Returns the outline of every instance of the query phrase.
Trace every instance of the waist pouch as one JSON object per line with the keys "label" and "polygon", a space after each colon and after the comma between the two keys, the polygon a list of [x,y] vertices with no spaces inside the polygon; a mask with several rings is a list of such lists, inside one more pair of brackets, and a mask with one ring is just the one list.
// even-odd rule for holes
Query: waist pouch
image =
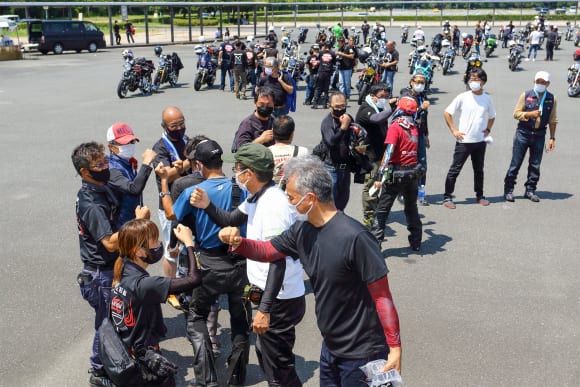
{"label": "waist pouch", "polygon": [[264,292],[263,289],[262,289],[257,286],[252,284],[249,284],[245,286],[243,295],[246,300],[257,306],[260,304],[262,296]]}
{"label": "waist pouch", "polygon": [[392,166],[392,173],[390,177],[391,179],[386,183],[399,183],[405,181],[409,181],[413,180],[418,179],[424,174],[425,169],[419,162],[417,165],[408,167],[404,166]]}

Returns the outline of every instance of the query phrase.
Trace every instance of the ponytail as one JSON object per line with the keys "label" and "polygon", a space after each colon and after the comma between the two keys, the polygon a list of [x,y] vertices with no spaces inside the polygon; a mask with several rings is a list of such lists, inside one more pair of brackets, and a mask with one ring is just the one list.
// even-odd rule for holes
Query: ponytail
{"label": "ponytail", "polygon": [[113,279],[112,284],[113,287],[121,281],[124,269],[124,259],[120,256],[116,259],[114,267],[114,275]]}

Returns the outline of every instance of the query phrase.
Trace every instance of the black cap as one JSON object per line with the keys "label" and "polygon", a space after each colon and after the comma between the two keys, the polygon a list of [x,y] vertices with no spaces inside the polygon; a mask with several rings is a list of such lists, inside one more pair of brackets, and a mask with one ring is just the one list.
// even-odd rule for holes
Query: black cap
{"label": "black cap", "polygon": [[211,160],[220,159],[223,153],[222,149],[218,143],[212,140],[204,140],[199,143],[192,152],[188,155],[188,159],[193,160],[197,160],[203,163],[205,163]]}

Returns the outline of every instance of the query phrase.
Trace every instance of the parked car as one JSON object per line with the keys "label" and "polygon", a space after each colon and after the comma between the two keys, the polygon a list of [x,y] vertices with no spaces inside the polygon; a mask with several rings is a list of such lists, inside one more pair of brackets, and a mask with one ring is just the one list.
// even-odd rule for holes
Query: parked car
{"label": "parked car", "polygon": [[566,9],[564,8],[558,8],[556,9],[555,10],[555,14],[559,15],[560,14],[564,14],[566,13]]}
{"label": "parked car", "polygon": [[65,51],[70,50],[74,50],[80,52],[85,49],[91,52],[95,52],[100,48],[105,48],[106,44],[103,33],[94,23],[87,21],[65,20],[33,20],[28,22],[28,29],[29,43],[38,45],[37,49],[43,54],[47,54],[50,50],[57,54],[61,54]]}

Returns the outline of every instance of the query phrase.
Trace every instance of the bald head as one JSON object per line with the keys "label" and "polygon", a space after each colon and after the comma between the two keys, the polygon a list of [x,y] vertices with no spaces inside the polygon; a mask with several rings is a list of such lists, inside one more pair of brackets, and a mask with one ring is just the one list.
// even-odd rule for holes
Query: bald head
{"label": "bald head", "polygon": [[166,124],[176,121],[183,120],[184,118],[183,114],[179,108],[172,106],[164,109],[162,113],[162,121],[165,125]]}

